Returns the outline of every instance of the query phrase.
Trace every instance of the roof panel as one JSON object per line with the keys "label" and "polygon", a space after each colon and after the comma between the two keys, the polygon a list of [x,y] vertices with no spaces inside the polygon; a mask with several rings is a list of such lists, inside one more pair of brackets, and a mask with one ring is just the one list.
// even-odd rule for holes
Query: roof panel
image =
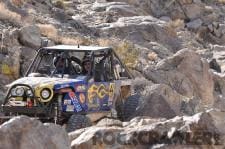
{"label": "roof panel", "polygon": [[110,47],[106,47],[90,46],[86,46],[70,45],[57,45],[55,46],[48,47],[44,47],[41,49],[54,50],[63,50],[78,51],[99,51],[108,49],[112,49]]}

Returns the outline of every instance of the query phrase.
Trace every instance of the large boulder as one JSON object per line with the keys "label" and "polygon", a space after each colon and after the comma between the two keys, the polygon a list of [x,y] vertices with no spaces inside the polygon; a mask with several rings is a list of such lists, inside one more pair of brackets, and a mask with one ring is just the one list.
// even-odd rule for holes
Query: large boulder
{"label": "large boulder", "polygon": [[41,45],[41,36],[39,28],[36,26],[26,26],[22,28],[21,28],[19,32],[19,41],[20,41],[22,45],[33,48],[39,48]]}
{"label": "large boulder", "polygon": [[190,98],[195,97],[201,101],[202,105],[207,105],[209,106],[213,104],[214,100],[213,91],[214,87],[213,78],[211,74],[210,72],[209,74],[209,65],[206,60],[201,59],[199,55],[195,52],[192,50],[184,49],[179,51],[174,55],[168,58],[161,61],[154,67],[149,67],[143,70],[143,72],[147,78],[155,83],[163,84],[167,84],[168,85],[177,92],[182,95]]}
{"label": "large boulder", "polygon": [[195,19],[201,15],[203,15],[204,9],[204,5],[201,3],[195,3],[194,1],[190,0],[175,1],[165,0],[151,0],[151,10],[154,16],[160,17],[161,16],[169,16],[173,19]]}
{"label": "large boulder", "polygon": [[42,149],[46,148],[51,149],[70,149],[69,139],[67,133],[59,126],[52,124],[44,124],[37,120],[29,118],[25,116],[19,116],[21,117],[16,117],[7,122],[6,122],[0,126],[0,144],[1,148],[8,149],[31,149],[29,148],[36,149]]}
{"label": "large boulder", "polygon": [[100,30],[101,32],[100,36],[103,37],[115,37],[121,39],[130,41],[135,43],[136,44],[141,45],[145,47],[150,48],[149,42],[156,42],[161,43],[164,47],[168,48],[171,52],[175,52],[180,49],[180,45],[181,43],[179,39],[173,34],[171,34],[172,31],[168,28],[166,22],[162,21],[151,16],[136,16],[132,17],[125,17],[119,18],[117,22],[109,24],[107,25],[109,26],[100,26]]}
{"label": "large boulder", "polygon": [[178,115],[181,115],[186,114],[191,115],[195,113],[195,109],[198,104],[193,102],[197,102],[193,99],[190,99],[186,97],[181,95],[167,85],[161,84],[156,84],[151,86],[147,86],[143,92],[142,91],[142,95],[140,99],[139,105],[134,115],[139,116],[149,116],[155,118],[160,118],[158,117],[167,118],[172,118]]}
{"label": "large boulder", "polygon": [[102,3],[104,2],[100,3],[97,2],[93,4],[92,9],[93,11],[100,12],[105,12],[103,11],[109,12],[113,12],[116,14],[114,15],[124,16],[124,17],[128,16],[132,16],[137,15],[137,13],[134,7],[131,6],[124,2],[108,2]]}
{"label": "large boulder", "polygon": [[[210,1],[190,0],[172,0],[174,1],[168,0],[150,0],[150,7],[149,7],[151,11],[153,16],[158,17],[164,16],[168,16],[173,19],[171,20],[180,19],[184,20],[183,19],[188,22],[199,18],[206,24],[213,23],[211,22],[217,21],[221,18],[219,17],[224,17],[224,14],[220,12],[222,11],[220,10],[224,9],[219,6],[215,6],[215,4],[212,4],[216,1]],[[208,3],[209,2],[211,2],[211,4]]]}
{"label": "large boulder", "polygon": [[[80,149],[87,148],[106,148],[104,149],[113,148],[121,149],[136,148],[150,148],[148,147],[157,148],[164,148],[177,146],[184,145],[190,145],[195,146],[200,145],[204,145],[209,148],[215,148],[219,146],[219,144],[222,149],[225,145],[224,143],[225,139],[225,129],[224,127],[225,123],[224,116],[225,118],[225,113],[217,110],[208,110],[208,111],[196,114],[196,115],[188,117],[187,116],[177,117],[170,120],[160,119],[154,119],[146,117],[138,117],[133,119],[129,122],[123,122],[123,126],[119,125],[119,127],[115,121],[115,125],[95,126],[89,128],[83,129],[78,130],[69,134],[70,139],[72,140],[71,143],[72,148]],[[109,123],[113,124],[110,120]]]}

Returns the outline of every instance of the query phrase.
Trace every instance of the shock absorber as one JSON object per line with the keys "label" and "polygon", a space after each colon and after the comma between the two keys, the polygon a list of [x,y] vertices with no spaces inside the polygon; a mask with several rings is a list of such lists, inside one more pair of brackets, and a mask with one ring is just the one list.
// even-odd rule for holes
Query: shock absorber
{"label": "shock absorber", "polygon": [[60,122],[61,118],[62,104],[62,99],[63,95],[58,95],[57,102],[54,107],[54,120],[55,124],[61,123]]}
{"label": "shock absorber", "polygon": [[57,114],[58,116],[58,104],[56,104],[58,103],[54,104],[54,123],[57,124],[58,118]]}

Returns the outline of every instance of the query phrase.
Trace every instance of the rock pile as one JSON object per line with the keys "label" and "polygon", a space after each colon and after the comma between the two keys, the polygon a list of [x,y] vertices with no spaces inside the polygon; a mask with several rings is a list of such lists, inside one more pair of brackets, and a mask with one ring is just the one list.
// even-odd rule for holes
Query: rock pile
{"label": "rock pile", "polygon": [[[136,79],[135,89],[141,96],[139,105],[134,113],[133,117],[138,117],[128,122],[111,121],[107,128],[105,124],[101,124],[89,128],[76,131],[70,135],[73,147],[82,148],[91,147],[96,134],[104,135],[109,130],[118,135],[124,134],[124,139],[134,144],[128,144],[122,145],[118,142],[108,147],[107,143],[97,140],[95,148],[107,148],[111,147],[120,148],[128,148],[137,147],[134,140],[136,134],[141,134],[146,131],[148,135],[157,132],[157,139],[152,138],[155,142],[151,144],[153,148],[160,148],[169,147],[165,144],[179,144],[183,145],[190,144],[203,144],[210,145],[221,144],[220,141],[224,139],[224,129],[221,127],[224,122],[224,113],[217,110],[212,110],[192,116],[192,115],[210,108],[214,108],[222,110],[225,108],[225,78],[224,69],[225,55],[224,51],[225,35],[225,6],[223,0],[129,0],[73,0],[63,1],[39,0],[41,1],[29,0],[25,1],[19,0],[7,1],[9,0],[1,0],[0,5],[0,99],[1,100],[5,91],[5,85],[22,76],[31,60],[35,54],[35,49],[39,48],[41,43],[41,38],[48,38],[52,44],[74,44],[81,43],[87,45],[94,44],[115,46],[122,45],[117,52],[125,53],[129,53],[127,59],[131,59],[132,63],[129,65],[138,76],[144,77],[144,80]],[[9,131],[8,126],[20,120],[29,126],[28,121],[45,130],[48,126],[43,126],[38,122],[23,117],[12,120],[6,125],[1,126],[0,131]],[[10,135],[0,139],[13,139],[12,134],[19,134],[23,131],[30,132],[19,124],[18,128],[21,132],[12,129]],[[201,130],[207,130],[206,138],[193,139],[206,132]],[[29,146],[29,142],[25,141],[23,147]],[[14,145],[21,146],[16,139]],[[11,147],[6,141],[5,147]],[[193,117],[181,117],[184,115],[188,115]],[[201,142],[189,142],[198,140]],[[179,140],[180,136],[185,138]],[[150,139],[145,137],[141,136],[144,139]],[[41,132],[36,134],[43,135]],[[137,52],[131,53],[132,50]]]}
{"label": "rock pile", "polygon": [[113,120],[105,119],[100,121],[98,125],[76,131],[69,134],[70,139],[72,148],[77,148],[81,149],[88,148],[116,148],[120,149],[135,148],[174,148],[178,148],[184,146],[193,147],[200,147],[200,146],[208,148],[224,148],[225,131],[224,127],[225,123],[224,117],[225,113],[221,111],[211,109],[207,111],[194,115],[190,117],[185,116],[181,117],[176,117],[172,119],[168,120],[162,119],[152,119],[145,117],[138,117],[133,119],[129,122],[123,122],[123,123]]}

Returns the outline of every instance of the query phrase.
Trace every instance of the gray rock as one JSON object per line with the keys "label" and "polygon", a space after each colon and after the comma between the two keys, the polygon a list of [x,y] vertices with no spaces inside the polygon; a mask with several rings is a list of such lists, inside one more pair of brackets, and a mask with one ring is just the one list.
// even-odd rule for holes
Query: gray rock
{"label": "gray rock", "polygon": [[167,118],[172,118],[178,115],[188,114],[192,114],[196,112],[194,110],[196,105],[193,105],[189,111],[186,109],[188,108],[186,103],[190,102],[188,98],[181,95],[168,86],[166,85],[160,84],[156,84],[158,85],[154,85],[146,87],[142,94],[141,99],[140,97],[140,102],[135,114],[137,116],[147,116],[155,118],[160,118],[158,117]]}
{"label": "gray rock", "polygon": [[[216,52],[221,52],[225,51],[225,46],[219,45],[212,45],[212,50]],[[221,53],[222,55],[224,54],[222,53]]]}
{"label": "gray rock", "polygon": [[33,49],[28,47],[22,47],[21,50],[20,66],[20,70],[21,76],[25,75],[26,71],[28,70],[29,66],[31,63],[36,53],[36,50]]}
{"label": "gray rock", "polygon": [[106,118],[104,119],[102,119],[102,120],[98,122],[96,126],[101,126],[99,127],[104,126],[102,127],[107,126],[115,126],[122,127],[122,122],[119,120],[112,119]]}
{"label": "gray rock", "polygon": [[2,104],[4,99],[4,95],[5,95],[3,91],[3,90],[0,89],[0,103]]}
{"label": "gray rock", "polygon": [[108,1],[106,0],[96,0],[96,2],[101,3],[106,3]]}
{"label": "gray rock", "polygon": [[145,69],[144,73],[147,78],[151,80],[155,83],[166,84],[168,85],[182,95],[187,97],[192,98],[193,96],[199,98],[202,103],[202,105],[206,104],[207,105],[212,105],[214,101],[213,92],[213,85],[214,87],[212,76],[209,72],[209,64],[204,60],[202,60],[198,54],[191,50],[185,49],[178,51],[174,56],[173,56],[161,61],[157,64],[155,68],[150,67]]}
{"label": "gray rock", "polygon": [[21,117],[16,117],[7,122],[6,122],[0,126],[0,140],[1,138],[0,144],[1,148],[8,149],[14,148],[17,149],[46,149],[44,148],[53,149],[70,149],[69,139],[67,134],[65,130],[64,130],[59,126],[52,124],[43,124],[39,121],[34,119],[29,118],[25,116],[19,116]]}
{"label": "gray rock", "polygon": [[213,32],[214,28],[213,30],[213,25],[211,24],[207,26],[209,27],[208,28],[210,32]]}
{"label": "gray rock", "polygon": [[204,6],[197,4],[187,4],[189,5],[185,5],[184,8],[186,10],[186,14],[189,19],[193,20],[199,18],[202,14],[203,16],[204,10]]}
{"label": "gray rock", "polygon": [[0,61],[2,62],[5,56],[4,54],[0,54]]}
{"label": "gray rock", "polygon": [[69,20],[72,20],[72,17],[66,14],[67,13],[63,10],[58,8],[54,8],[53,10],[52,8],[52,13],[53,17],[60,21],[61,23],[65,23]]}
{"label": "gray rock", "polygon": [[156,42],[150,42],[149,45],[151,50],[155,52],[156,54],[157,52],[158,57],[163,59],[168,58],[168,57],[173,55],[173,53],[171,51],[161,44]]}
{"label": "gray rock", "polygon": [[148,47],[149,42],[156,42],[160,43],[167,48],[172,52],[176,52],[180,47],[180,40],[175,36],[171,36],[165,22],[155,18],[151,16],[137,16],[133,17],[125,17],[119,18],[119,19],[116,23],[111,23],[109,27],[102,27],[100,36],[105,37],[116,37],[121,39],[130,41],[140,45]]}
{"label": "gray rock", "polygon": [[197,19],[195,20],[194,20],[186,24],[188,26],[186,27],[192,30],[197,30],[202,24],[203,23],[201,19]]}
{"label": "gray rock", "polygon": [[159,19],[167,22],[172,21],[170,17],[166,16],[163,16],[159,18]]}
{"label": "gray rock", "polygon": [[99,12],[106,11],[107,7],[113,6],[117,6],[117,5],[121,6],[126,5],[124,6],[128,5],[124,2],[113,2],[99,3],[97,2],[93,4],[92,9],[93,10]]}
{"label": "gray rock", "polygon": [[127,17],[132,16],[136,16],[138,15],[134,7],[132,7],[129,5],[114,5],[107,7],[106,12],[112,12],[121,16]]}
{"label": "gray rock", "polygon": [[219,64],[217,63],[216,59],[212,59],[209,63],[211,69],[215,69],[214,70],[221,73],[221,68]]}
{"label": "gray rock", "polygon": [[212,52],[213,54],[213,60],[214,58],[219,66],[220,66],[221,72],[224,72],[225,70],[225,51],[221,51],[225,48],[224,46],[215,46],[214,49],[216,49]]}
{"label": "gray rock", "polygon": [[19,32],[19,41],[20,41],[22,45],[33,48],[39,48],[41,44],[41,36],[39,28],[36,26],[28,26],[21,28]]}

